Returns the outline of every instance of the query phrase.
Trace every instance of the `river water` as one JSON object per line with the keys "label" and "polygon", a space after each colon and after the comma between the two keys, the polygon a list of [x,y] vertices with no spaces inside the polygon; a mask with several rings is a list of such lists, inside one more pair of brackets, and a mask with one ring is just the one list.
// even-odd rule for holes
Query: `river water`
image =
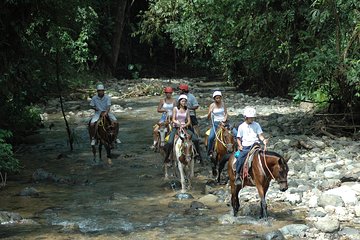
{"label": "river water", "polygon": [[[178,183],[175,178],[163,181],[162,156],[148,149],[152,141],[151,129],[158,116],[155,110],[160,97],[138,97],[125,100],[114,100],[113,102],[132,109],[117,115],[120,124],[120,138],[122,142],[113,152],[113,166],[109,167],[94,163],[88,138],[85,118],[69,121],[75,130],[77,142],[74,151],[70,152],[66,140],[64,125],[59,114],[50,114],[48,123],[52,122],[55,126],[51,130],[47,128],[40,130],[36,138],[44,140],[37,143],[19,146],[16,154],[24,167],[20,174],[9,178],[7,188],[0,190],[0,210],[18,213],[24,218],[33,220],[39,224],[17,224],[0,226],[0,238],[9,239],[176,239],[217,239],[221,238],[232,239],[261,239],[264,234],[292,223],[302,223],[302,217],[295,214],[287,204],[279,202],[267,202],[270,218],[269,223],[256,219],[261,209],[258,200],[242,203],[253,210],[251,216],[257,220],[249,224],[220,224],[219,217],[232,213],[228,200],[206,204],[205,208],[195,209],[191,208],[191,203],[205,196],[205,183],[212,179],[210,162],[202,166],[196,163],[193,189],[188,192],[195,198],[180,200],[174,197],[180,191],[171,187]],[[63,184],[48,182],[34,183],[31,179],[33,172],[40,168],[60,176],[76,180],[76,184]],[[22,197],[17,194],[26,187],[35,187],[40,193],[39,197]],[[213,188],[227,192],[228,186],[220,185]],[[253,194],[257,198],[256,188],[248,188]],[[199,115],[205,115],[206,109],[199,110]],[[81,108],[87,110],[86,101]]]}

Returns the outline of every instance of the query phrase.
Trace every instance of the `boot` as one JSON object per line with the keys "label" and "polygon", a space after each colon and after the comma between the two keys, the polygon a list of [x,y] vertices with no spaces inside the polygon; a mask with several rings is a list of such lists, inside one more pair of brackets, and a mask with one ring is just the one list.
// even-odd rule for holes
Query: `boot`
{"label": "boot", "polygon": [[236,173],[235,181],[235,185],[241,185],[242,183],[240,176],[240,174],[238,173]]}

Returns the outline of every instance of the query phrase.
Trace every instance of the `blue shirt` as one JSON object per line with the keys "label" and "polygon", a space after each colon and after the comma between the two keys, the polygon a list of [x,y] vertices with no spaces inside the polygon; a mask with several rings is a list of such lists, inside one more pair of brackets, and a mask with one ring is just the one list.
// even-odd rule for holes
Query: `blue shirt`
{"label": "blue shirt", "polygon": [[108,95],[104,95],[101,99],[98,95],[96,95],[92,97],[90,104],[91,107],[95,107],[99,110],[95,112],[98,113],[100,113],[104,111],[107,111],[108,109],[111,105],[111,99]]}

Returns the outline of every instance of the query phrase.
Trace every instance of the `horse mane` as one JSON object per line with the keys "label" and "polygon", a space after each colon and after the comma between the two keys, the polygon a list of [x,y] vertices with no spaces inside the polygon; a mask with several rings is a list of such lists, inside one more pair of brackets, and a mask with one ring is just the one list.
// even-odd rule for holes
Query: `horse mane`
{"label": "horse mane", "polygon": [[[279,154],[273,151],[266,151],[266,155],[267,154],[271,156],[275,156],[281,159],[283,159],[283,157]],[[265,151],[263,150],[261,150],[261,152],[263,155]]]}

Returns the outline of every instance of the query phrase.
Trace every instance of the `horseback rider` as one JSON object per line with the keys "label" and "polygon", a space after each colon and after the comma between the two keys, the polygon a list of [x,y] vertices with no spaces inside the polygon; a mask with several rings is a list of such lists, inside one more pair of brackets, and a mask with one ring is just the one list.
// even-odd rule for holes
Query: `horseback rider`
{"label": "horseback rider", "polygon": [[264,137],[262,129],[259,123],[255,122],[256,112],[255,108],[249,107],[244,108],[244,113],[245,121],[238,127],[237,136],[237,140],[239,155],[236,162],[236,170],[235,185],[241,185],[240,171],[245,160],[247,155],[251,149],[254,144],[260,142],[260,139],[266,146],[269,140]]}
{"label": "horseback rider", "polygon": [[150,149],[154,149],[156,144],[157,144],[157,139],[158,135],[159,125],[160,124],[166,121],[167,118],[171,120],[172,118],[173,109],[176,103],[176,101],[172,96],[173,91],[172,87],[166,87],[164,88],[165,98],[161,99],[158,105],[157,110],[158,113],[162,113],[162,115],[158,124],[154,127],[153,134],[153,140],[154,138],[153,144]]}
{"label": "horseback rider", "polygon": [[189,92],[189,86],[186,84],[181,84],[179,85],[180,95],[186,95],[188,99],[187,103],[187,107],[189,111],[191,120],[191,124],[190,127],[193,132],[197,134],[195,135],[199,136],[200,132],[199,130],[198,121],[196,115],[196,111],[199,107],[199,104],[195,96]]}
{"label": "horseback rider", "polygon": [[213,151],[215,136],[217,129],[220,124],[224,124],[227,120],[227,110],[225,105],[223,101],[222,100],[222,93],[219,91],[214,91],[213,96],[214,102],[210,104],[207,118],[211,121],[210,126],[210,134],[208,138],[207,148],[208,157],[212,159]]}
{"label": "horseback rider", "polygon": [[189,110],[186,105],[187,105],[188,96],[187,98],[187,96],[183,94],[184,95],[180,95],[177,102],[177,106],[173,108],[172,118],[173,126],[172,130],[170,133],[168,142],[166,143],[164,147],[166,154],[164,162],[169,163],[170,162],[169,157],[171,152],[173,148],[175,135],[180,127],[183,128],[188,128],[186,132],[191,135],[191,140],[193,141],[196,150],[199,155],[200,161],[202,160],[201,157],[200,151],[199,140],[194,132],[189,128],[188,127],[191,125],[191,120]]}
{"label": "horseback rider", "polygon": [[114,114],[110,112],[111,103],[111,99],[109,95],[105,95],[105,89],[104,85],[100,83],[96,86],[97,93],[96,95],[92,97],[90,104],[91,108],[95,110],[95,115],[91,118],[90,125],[91,144],[93,147],[96,143],[95,134],[96,136],[96,123],[99,119],[101,115],[102,116],[109,117],[110,120],[112,125],[115,129],[115,142],[117,143],[121,143],[121,142],[117,137],[119,129],[119,125],[116,118]]}

